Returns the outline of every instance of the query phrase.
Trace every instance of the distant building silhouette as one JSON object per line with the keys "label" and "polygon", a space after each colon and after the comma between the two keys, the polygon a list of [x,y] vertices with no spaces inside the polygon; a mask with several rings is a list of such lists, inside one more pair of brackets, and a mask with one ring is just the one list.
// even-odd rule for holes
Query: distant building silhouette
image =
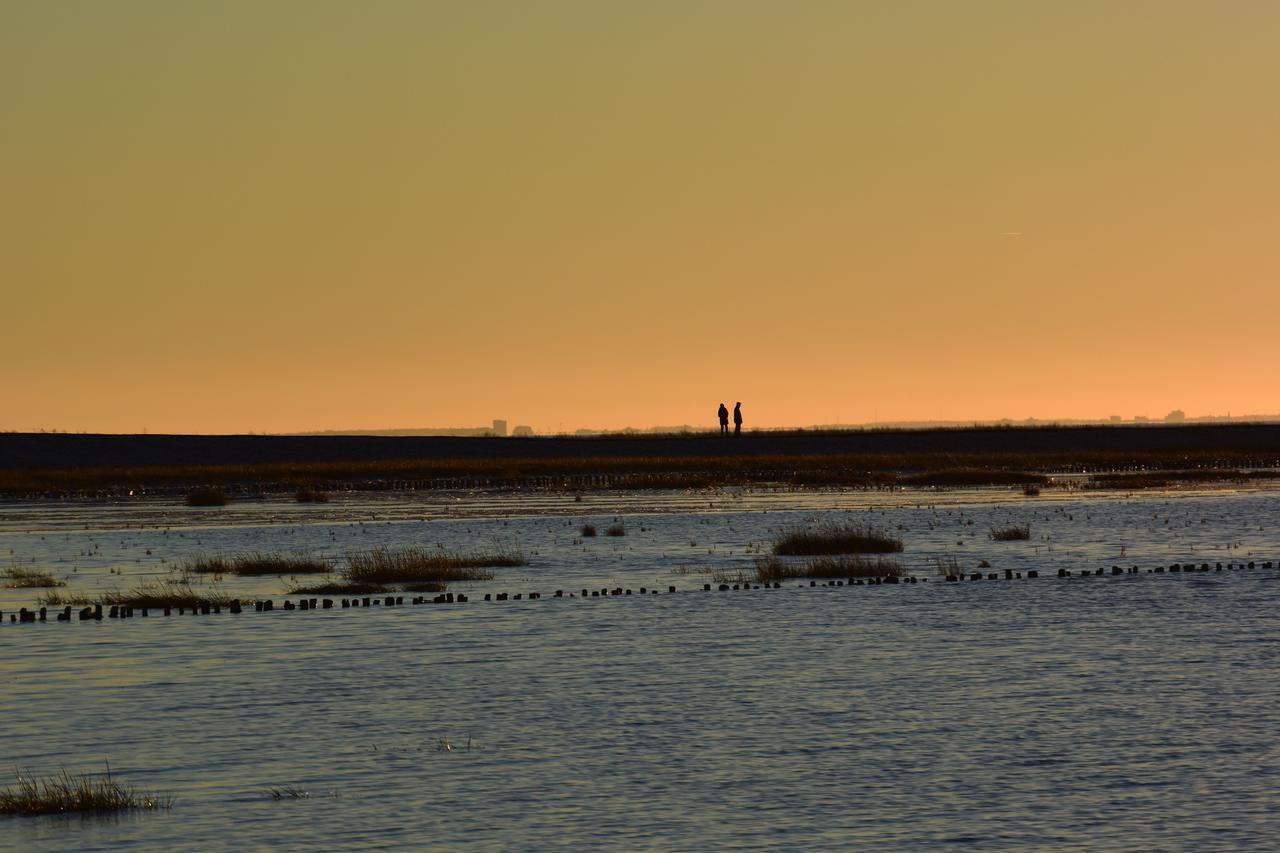
{"label": "distant building silhouette", "polygon": [[517,425],[512,430],[512,436],[519,437],[529,437],[535,435],[532,427],[525,425]]}
{"label": "distant building silhouette", "polygon": [[507,436],[508,425],[506,420],[502,419],[494,419],[492,422],[492,433],[494,436],[503,437]]}
{"label": "distant building silhouette", "polygon": [[1164,421],[1172,423],[1179,423],[1186,420],[1185,412],[1179,409],[1175,409],[1165,416]]}

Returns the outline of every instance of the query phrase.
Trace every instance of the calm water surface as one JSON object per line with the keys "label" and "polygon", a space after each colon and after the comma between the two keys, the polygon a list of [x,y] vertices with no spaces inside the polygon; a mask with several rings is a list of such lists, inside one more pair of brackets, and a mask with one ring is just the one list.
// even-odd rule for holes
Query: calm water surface
{"label": "calm water surface", "polygon": [[[934,556],[1016,569],[1276,559],[1280,545],[1270,526],[1280,495],[1269,491],[1218,491],[1137,496],[1066,495],[1030,500],[1004,493],[769,493],[521,498],[385,496],[307,508],[271,501],[209,514],[163,504],[0,506],[0,562],[51,569],[75,592],[121,586],[164,574],[192,553],[296,550],[333,555],[374,545],[519,546],[531,563],[473,587],[475,592],[659,585],[664,595],[351,611],[293,612],[0,627],[0,767],[113,771],[138,785],[175,794],[173,811],[109,819],[49,818],[0,820],[0,845],[52,848],[137,847],[191,849],[268,846],[689,849],[716,847],[911,848],[934,844],[975,848],[1266,849],[1278,835],[1280,572],[1264,570],[972,583],[703,593],[704,571],[746,568],[778,529],[817,518],[849,518],[895,529],[907,542],[904,564],[929,577]],[[282,594],[288,579],[222,580],[235,594]],[[579,541],[578,524],[625,521],[627,537]],[[1030,523],[1032,541],[994,544],[985,531],[1002,523]],[[4,591],[3,609],[34,602],[35,590]],[[306,790],[307,799],[272,800],[270,787]]]}

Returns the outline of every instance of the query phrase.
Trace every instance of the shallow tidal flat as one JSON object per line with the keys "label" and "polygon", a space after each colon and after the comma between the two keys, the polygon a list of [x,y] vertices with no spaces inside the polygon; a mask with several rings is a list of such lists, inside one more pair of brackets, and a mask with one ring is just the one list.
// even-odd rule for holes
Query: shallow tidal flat
{"label": "shallow tidal flat", "polygon": [[[173,809],[103,818],[0,818],[7,844],[49,846],[239,847],[257,840],[288,845],[678,848],[900,846],[947,842],[979,847],[1055,845],[1115,849],[1264,847],[1280,828],[1271,800],[1280,761],[1271,741],[1277,726],[1280,572],[1260,565],[1280,558],[1280,539],[1270,527],[1280,494],[1267,489],[1025,495],[1013,490],[846,492],[756,490],[638,495],[335,494],[327,505],[298,505],[290,498],[191,509],[176,501],[0,506],[0,564],[47,571],[67,584],[54,592],[89,596],[166,578],[199,555],[304,554],[340,565],[347,555],[376,549],[519,550],[527,565],[493,568],[493,579],[448,585],[472,599],[466,605],[244,614],[16,625],[6,615],[51,590],[2,589],[0,766],[49,773],[110,768],[123,780],[174,796]],[[715,573],[750,572],[782,532],[823,522],[874,526],[903,540],[893,559],[927,584],[835,588],[789,580],[778,591],[702,592]],[[1058,579],[1056,569],[1253,561],[1259,568],[1206,573]],[[280,602],[299,577],[199,575],[191,585]],[[1037,580],[942,583],[937,570],[952,559],[965,568],[1040,572]],[[552,591],[646,586],[659,596],[553,599]],[[484,603],[483,593],[537,591],[543,599]],[[1027,540],[995,541],[991,531],[1028,526]]]}

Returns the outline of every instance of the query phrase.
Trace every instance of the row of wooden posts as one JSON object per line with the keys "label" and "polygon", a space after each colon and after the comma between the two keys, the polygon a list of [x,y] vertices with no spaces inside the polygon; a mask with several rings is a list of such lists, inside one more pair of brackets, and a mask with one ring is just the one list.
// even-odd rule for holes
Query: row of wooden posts
{"label": "row of wooden posts", "polygon": [[[105,610],[102,604],[87,606],[78,611],[78,621],[100,621],[104,618],[123,619],[148,616],[153,609],[166,615],[205,615],[222,613],[223,605],[204,602],[190,606],[136,607],[128,605],[112,605]],[[343,608],[395,607],[405,605],[405,597],[388,595],[337,599],[308,598],[297,601],[285,600],[280,608],[286,611]],[[1147,574],[1205,572],[1256,568],[1258,564],[1251,561],[1247,563],[1175,564],[1145,569]],[[852,578],[824,581],[823,586],[845,586],[913,584],[923,581],[915,576],[895,577]],[[448,592],[433,596],[414,596],[409,605],[466,603],[470,600],[466,594]],[[8,615],[11,623],[47,622],[50,612],[45,606],[33,611],[24,607]],[[1139,566],[1122,567],[1114,564],[1110,569],[1080,570],[1074,575],[1080,577],[1141,574]],[[597,589],[581,589],[581,598],[632,596],[633,589],[618,587]],[[751,583],[741,582],[737,584],[720,583],[716,587],[717,591],[772,589],[781,589],[780,582]],[[1001,578],[1000,572],[952,574],[945,576],[946,582],[997,580]],[[483,601],[536,600],[543,596],[537,592],[509,594],[505,593],[484,593]],[[52,613],[56,622],[71,622],[75,611],[70,605]],[[254,612],[273,612],[276,608],[272,599],[253,601]],[[226,604],[227,613],[240,614],[245,605],[237,598]],[[1023,572],[1005,569],[1002,576],[1007,580],[1024,578]],[[556,589],[553,598],[575,598],[574,593]],[[640,586],[638,595],[657,595],[659,590]],[[1058,569],[1057,576],[1061,578],[1074,576],[1069,569]],[[1035,569],[1024,573],[1029,580],[1039,576]],[[1263,569],[1273,569],[1273,561],[1260,563]],[[712,591],[712,583],[703,583],[702,591]],[[667,586],[668,594],[677,592],[676,586]],[[820,582],[810,579],[808,587],[816,587]],[[4,614],[0,611],[0,624],[4,621]]]}

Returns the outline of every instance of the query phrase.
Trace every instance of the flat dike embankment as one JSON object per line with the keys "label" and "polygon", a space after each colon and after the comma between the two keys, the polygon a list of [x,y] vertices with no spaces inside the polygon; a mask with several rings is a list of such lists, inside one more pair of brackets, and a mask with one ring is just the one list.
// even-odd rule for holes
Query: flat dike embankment
{"label": "flat dike embankment", "polygon": [[865,454],[1069,454],[1074,452],[1165,453],[1220,451],[1280,458],[1280,424],[1234,424],[1230,425],[1033,427],[807,432],[760,432],[725,438],[713,433],[665,436],[544,437],[518,438],[334,436],[168,435],[131,435],[16,433],[0,434],[0,470],[66,469],[329,463],[360,463],[398,460],[575,459],[590,458],[769,457]]}

